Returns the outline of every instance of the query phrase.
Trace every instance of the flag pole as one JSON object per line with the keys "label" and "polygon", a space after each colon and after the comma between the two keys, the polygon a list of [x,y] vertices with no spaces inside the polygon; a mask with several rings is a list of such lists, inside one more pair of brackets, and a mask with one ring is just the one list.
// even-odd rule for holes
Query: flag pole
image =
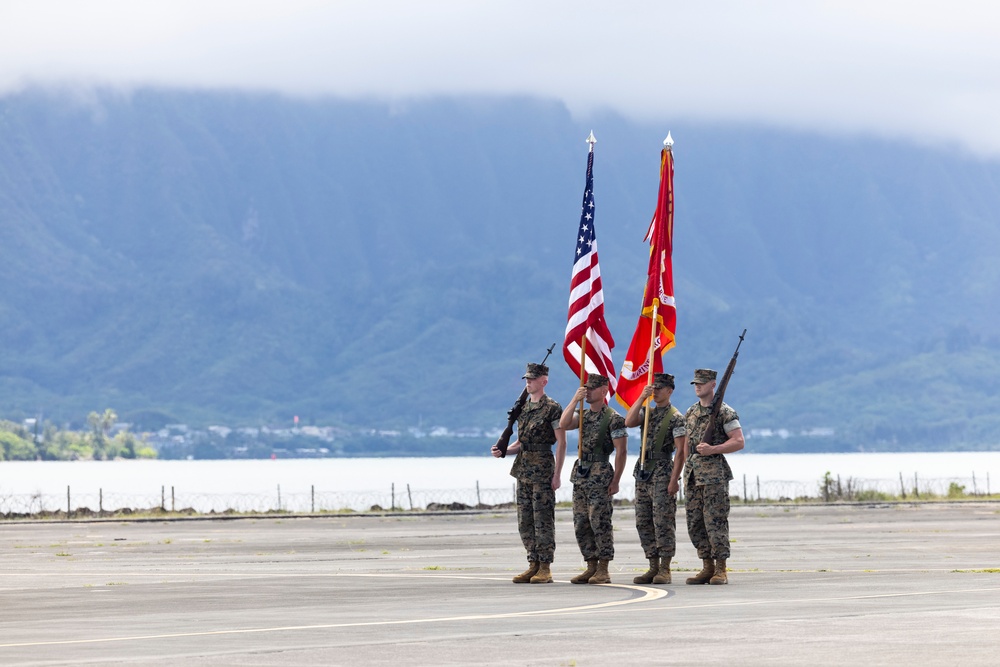
{"label": "flag pole", "polygon": [[[584,334],[581,338],[580,373],[580,387],[586,386],[585,385],[587,375],[586,370],[586,353],[587,333],[589,333],[589,325],[585,330]],[[581,399],[580,408],[578,459],[582,459],[583,422],[584,418],[585,400]],[[597,141],[592,130],[591,131],[586,141],[589,145],[589,153],[593,153],[595,145]]]}
{"label": "flag pole", "polygon": [[[654,355],[656,347],[658,323],[658,309],[660,304],[659,293],[653,299],[652,319],[650,337],[650,345],[648,357],[647,386],[652,386],[654,374]],[[644,424],[642,432],[643,437],[640,457],[640,477],[647,482],[651,474],[646,472],[645,468],[650,412],[650,401],[651,397],[647,397],[644,407]],[[665,251],[661,251],[661,268],[665,261]]]}
{"label": "flag pole", "polygon": [[[596,237],[592,224],[594,206],[592,169],[596,139],[592,130],[586,140],[589,145],[586,188],[584,194],[577,248],[577,257],[571,282],[571,292],[566,342],[564,346],[564,356],[571,367],[576,362],[571,353],[571,341],[575,342],[579,336],[579,365],[580,387],[585,388],[587,379],[587,340],[591,331],[595,334],[594,352],[599,358],[594,361],[595,372],[605,372],[605,366],[614,371],[609,354],[605,353],[604,346],[610,349],[615,345],[603,319],[603,293],[601,287],[599,270],[597,266]],[[574,472],[581,477],[588,477],[590,468],[583,463],[582,454],[586,400],[584,395],[580,401],[578,461]],[[587,316],[581,334],[577,334],[573,319],[582,312]],[[589,298],[574,298],[574,286],[589,286]]]}
{"label": "flag pole", "polygon": [[[654,354],[656,349],[658,308],[660,304],[660,295],[663,291],[662,276],[665,265],[665,251],[661,249],[659,291],[654,297],[652,304],[652,311],[650,341],[648,356],[647,386],[653,385]],[[646,400],[644,407],[644,424],[642,433],[643,437],[640,458],[640,470],[639,474],[642,481],[646,481],[651,477],[651,473],[646,472],[645,468],[650,412],[650,396]],[[664,153],[672,153],[673,140],[670,131],[663,142]],[[661,171],[661,183],[663,177]],[[652,231],[652,223],[649,231]]]}
{"label": "flag pole", "polygon": [[[584,387],[586,380],[586,348],[587,338],[585,333],[581,340],[580,373],[580,387]],[[583,422],[584,418],[585,400],[581,398],[580,405],[579,433],[578,454],[578,460],[582,463]]]}
{"label": "flag pole", "polygon": [[[655,348],[659,299],[657,296],[653,301],[652,319],[650,339],[650,346],[648,356],[647,387],[653,385],[653,363]],[[640,470],[645,472],[645,462],[647,447],[651,396],[646,399],[644,407],[644,424],[642,433],[643,437],[641,451]]]}
{"label": "flag pole", "polygon": [[[586,360],[586,337],[589,330],[589,325],[582,338],[581,344],[580,377],[581,387],[585,386],[586,376],[586,370],[585,366]],[[582,465],[582,452],[583,428],[585,401],[581,399],[580,408],[580,416],[578,454],[578,458]],[[586,141],[589,146],[589,153],[593,154],[595,145],[597,141],[592,129]]]}

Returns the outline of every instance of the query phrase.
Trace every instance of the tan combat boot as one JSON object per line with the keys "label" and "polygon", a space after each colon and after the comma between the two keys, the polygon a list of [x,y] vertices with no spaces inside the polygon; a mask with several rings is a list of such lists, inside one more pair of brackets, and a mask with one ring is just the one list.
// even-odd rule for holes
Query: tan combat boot
{"label": "tan combat boot", "polygon": [[550,570],[550,563],[545,562],[541,562],[535,575],[530,578],[530,584],[553,583],[553,581]]}
{"label": "tan combat boot", "polygon": [[588,583],[593,584],[607,584],[612,582],[608,570],[609,560],[604,559],[600,559],[597,564],[596,573],[589,579]]}
{"label": "tan combat boot", "polygon": [[658,571],[652,580],[652,584],[671,584],[672,581],[670,569],[671,557],[661,557]]}
{"label": "tan combat boot", "polygon": [[659,558],[649,558],[649,569],[643,574],[636,576],[633,580],[633,584],[648,584],[653,582],[654,577],[658,574],[659,568]]}
{"label": "tan combat boot", "polygon": [[531,579],[539,570],[539,563],[536,561],[529,561],[529,566],[526,571],[516,576],[512,579],[513,583],[529,583]]}
{"label": "tan combat boot", "polygon": [[686,579],[686,583],[692,585],[705,584],[709,582],[715,573],[715,566],[713,561],[710,557],[706,559],[703,559],[703,569],[699,573],[692,577]]}
{"label": "tan combat boot", "polygon": [[589,583],[589,579],[597,572],[597,560],[587,560],[587,568],[584,572],[570,580],[574,584],[584,584]]}
{"label": "tan combat boot", "polygon": [[726,558],[720,558],[716,560],[715,573],[710,580],[710,584],[715,585],[723,585],[728,584]]}

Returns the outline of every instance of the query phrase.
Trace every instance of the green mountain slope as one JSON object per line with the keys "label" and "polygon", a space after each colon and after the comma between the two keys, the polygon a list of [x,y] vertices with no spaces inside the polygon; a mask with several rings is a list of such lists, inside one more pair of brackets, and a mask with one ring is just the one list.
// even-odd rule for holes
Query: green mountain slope
{"label": "green mountain slope", "polygon": [[[608,116],[579,122],[558,105],[528,99],[432,100],[393,106],[328,100],[298,101],[269,96],[147,91],[127,95],[99,92],[84,98],[37,90],[0,99],[0,412],[81,421],[88,411],[113,406],[124,418],[255,425],[301,418],[306,423],[403,428],[411,424],[496,427],[521,387],[522,366],[561,339],[586,156],[584,138],[593,126],[599,140],[595,164],[598,236],[608,315],[620,364],[636,321],[647,257],[642,238],[655,202],[660,141],[667,131]],[[992,373],[1000,362],[1000,268],[1000,165],[886,142],[827,138],[747,127],[717,127],[682,121],[670,127],[677,141],[675,253],[679,345],[666,356],[667,368],[685,380],[696,365],[723,368],[743,326],[750,330],[729,395],[748,429],[788,429],[790,437],[758,437],[755,449],[991,446],[1000,400]],[[549,392],[564,402],[576,381],[557,356]],[[694,400],[684,381],[675,402],[683,407]],[[801,437],[812,429],[833,429],[834,436]]]}

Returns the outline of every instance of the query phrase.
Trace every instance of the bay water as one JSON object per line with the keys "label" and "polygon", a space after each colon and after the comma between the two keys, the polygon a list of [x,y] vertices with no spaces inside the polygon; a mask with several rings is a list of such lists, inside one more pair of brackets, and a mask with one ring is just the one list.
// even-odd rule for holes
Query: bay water
{"label": "bay water", "polygon": [[[433,503],[494,504],[512,501],[514,480],[508,475],[513,458],[478,457],[273,459],[261,460],[157,460],[0,462],[0,513],[84,507],[107,510],[122,507],[190,507],[199,511],[264,510],[368,509],[372,507],[425,507]],[[945,495],[951,484],[959,484],[969,493],[1000,492],[1000,450],[995,452],[758,454],[742,452],[728,456],[735,477],[730,492],[741,497],[771,499],[819,496],[822,479],[828,473],[835,482],[897,494],[914,490]],[[634,455],[630,455],[619,497],[634,498]],[[570,459],[565,466],[557,500],[567,501],[571,498]]]}

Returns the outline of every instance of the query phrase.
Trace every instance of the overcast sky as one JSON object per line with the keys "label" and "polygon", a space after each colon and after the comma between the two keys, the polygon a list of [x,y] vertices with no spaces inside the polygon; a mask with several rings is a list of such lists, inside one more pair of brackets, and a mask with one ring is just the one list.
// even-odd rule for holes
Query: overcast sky
{"label": "overcast sky", "polygon": [[324,2],[305,0],[0,0],[0,96],[33,84],[200,87],[270,90],[291,94],[395,99],[413,96],[467,94],[524,94],[561,100],[581,119],[594,110],[610,109],[636,119],[669,122],[681,119],[743,121],[822,132],[864,133],[934,144],[1000,159],[1000,3],[993,0],[880,0],[703,2],[660,0],[627,1],[347,0]]}

